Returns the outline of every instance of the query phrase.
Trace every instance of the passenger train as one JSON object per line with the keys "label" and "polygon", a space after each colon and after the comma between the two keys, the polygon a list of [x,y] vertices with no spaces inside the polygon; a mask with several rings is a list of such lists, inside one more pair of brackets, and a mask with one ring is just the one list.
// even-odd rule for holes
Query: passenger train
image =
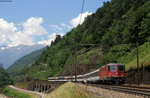
{"label": "passenger train", "polygon": [[85,74],[77,75],[76,77],[74,76],[64,76],[52,77],[48,78],[48,81],[70,81],[85,82],[95,82],[111,84],[124,84],[125,80],[126,73],[125,70],[125,65],[123,64],[111,63],[109,64],[108,64],[99,68],[99,69],[93,71]]}

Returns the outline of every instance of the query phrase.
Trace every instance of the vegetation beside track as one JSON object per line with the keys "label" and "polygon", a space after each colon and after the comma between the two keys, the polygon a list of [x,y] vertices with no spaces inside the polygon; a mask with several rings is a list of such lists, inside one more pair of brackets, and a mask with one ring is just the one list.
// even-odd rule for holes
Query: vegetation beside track
{"label": "vegetation beside track", "polygon": [[14,86],[18,88],[25,89],[27,90],[29,88],[29,84],[31,83],[27,82],[16,82],[15,81]]}
{"label": "vegetation beside track", "polygon": [[81,88],[74,83],[70,82],[68,82],[62,85],[58,88],[53,91],[44,98],[95,98],[94,95],[93,95],[87,91]]}
{"label": "vegetation beside track", "polygon": [[27,93],[16,90],[13,89],[7,86],[7,87],[3,89],[3,91],[4,95],[5,95],[12,98],[41,98],[39,96]]}
{"label": "vegetation beside track", "polygon": [[[120,62],[126,65],[126,70],[129,70],[131,68],[136,68],[137,66],[137,50],[136,48],[130,49],[128,49],[132,47],[121,48],[123,47],[120,46],[115,47],[111,48],[110,52],[104,57],[105,60],[103,61],[107,61],[107,62],[115,60],[118,62]],[[150,42],[148,42],[140,46],[139,47],[139,55],[140,67],[142,66],[140,65],[146,66],[150,66],[150,50],[149,52],[150,48]],[[131,52],[126,53],[123,51],[127,50],[125,51],[130,50]],[[122,55],[125,53],[125,54],[123,57]]]}

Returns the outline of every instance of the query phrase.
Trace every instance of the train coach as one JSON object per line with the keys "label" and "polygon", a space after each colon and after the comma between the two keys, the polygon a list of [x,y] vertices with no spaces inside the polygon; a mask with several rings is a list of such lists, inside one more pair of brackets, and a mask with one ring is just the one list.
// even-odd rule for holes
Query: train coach
{"label": "train coach", "polygon": [[[126,76],[125,69],[125,65],[123,64],[110,63],[112,64],[108,64],[99,68],[99,69],[93,71],[85,74],[77,75],[76,78],[77,78],[76,80],[79,82],[98,82],[108,84],[108,83],[111,84],[123,84],[125,81],[125,74]],[[75,81],[75,77],[75,76],[60,76],[58,77],[51,77],[47,80],[50,81]]]}

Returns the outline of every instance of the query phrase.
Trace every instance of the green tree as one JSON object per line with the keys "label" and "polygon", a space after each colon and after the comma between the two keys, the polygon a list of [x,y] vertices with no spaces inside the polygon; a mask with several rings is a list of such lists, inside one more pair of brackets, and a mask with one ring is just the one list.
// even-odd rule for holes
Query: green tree
{"label": "green tree", "polygon": [[0,88],[4,87],[6,85],[10,84],[10,78],[6,71],[7,70],[4,70],[1,66],[0,68]]}

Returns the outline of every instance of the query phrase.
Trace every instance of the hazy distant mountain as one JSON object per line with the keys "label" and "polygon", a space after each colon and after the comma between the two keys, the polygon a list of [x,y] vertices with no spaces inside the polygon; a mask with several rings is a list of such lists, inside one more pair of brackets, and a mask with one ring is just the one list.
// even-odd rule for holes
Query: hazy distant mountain
{"label": "hazy distant mountain", "polygon": [[3,67],[3,64],[0,63],[0,67],[4,68]]}
{"label": "hazy distant mountain", "polygon": [[40,57],[44,50],[46,50],[46,46],[45,48],[43,48],[39,50],[37,50],[21,58],[14,63],[13,62],[13,66],[12,64],[7,70],[10,74],[11,72],[11,76],[13,74],[18,74],[20,71],[28,66],[31,66],[33,62],[34,64],[35,60],[36,60]]}
{"label": "hazy distant mountain", "polygon": [[44,45],[18,45],[20,46],[10,47],[5,47],[7,46],[3,47],[0,47],[0,63],[2,63],[4,68],[6,69],[7,68],[11,65],[16,61],[22,57],[36,50],[38,50],[46,46]]}

